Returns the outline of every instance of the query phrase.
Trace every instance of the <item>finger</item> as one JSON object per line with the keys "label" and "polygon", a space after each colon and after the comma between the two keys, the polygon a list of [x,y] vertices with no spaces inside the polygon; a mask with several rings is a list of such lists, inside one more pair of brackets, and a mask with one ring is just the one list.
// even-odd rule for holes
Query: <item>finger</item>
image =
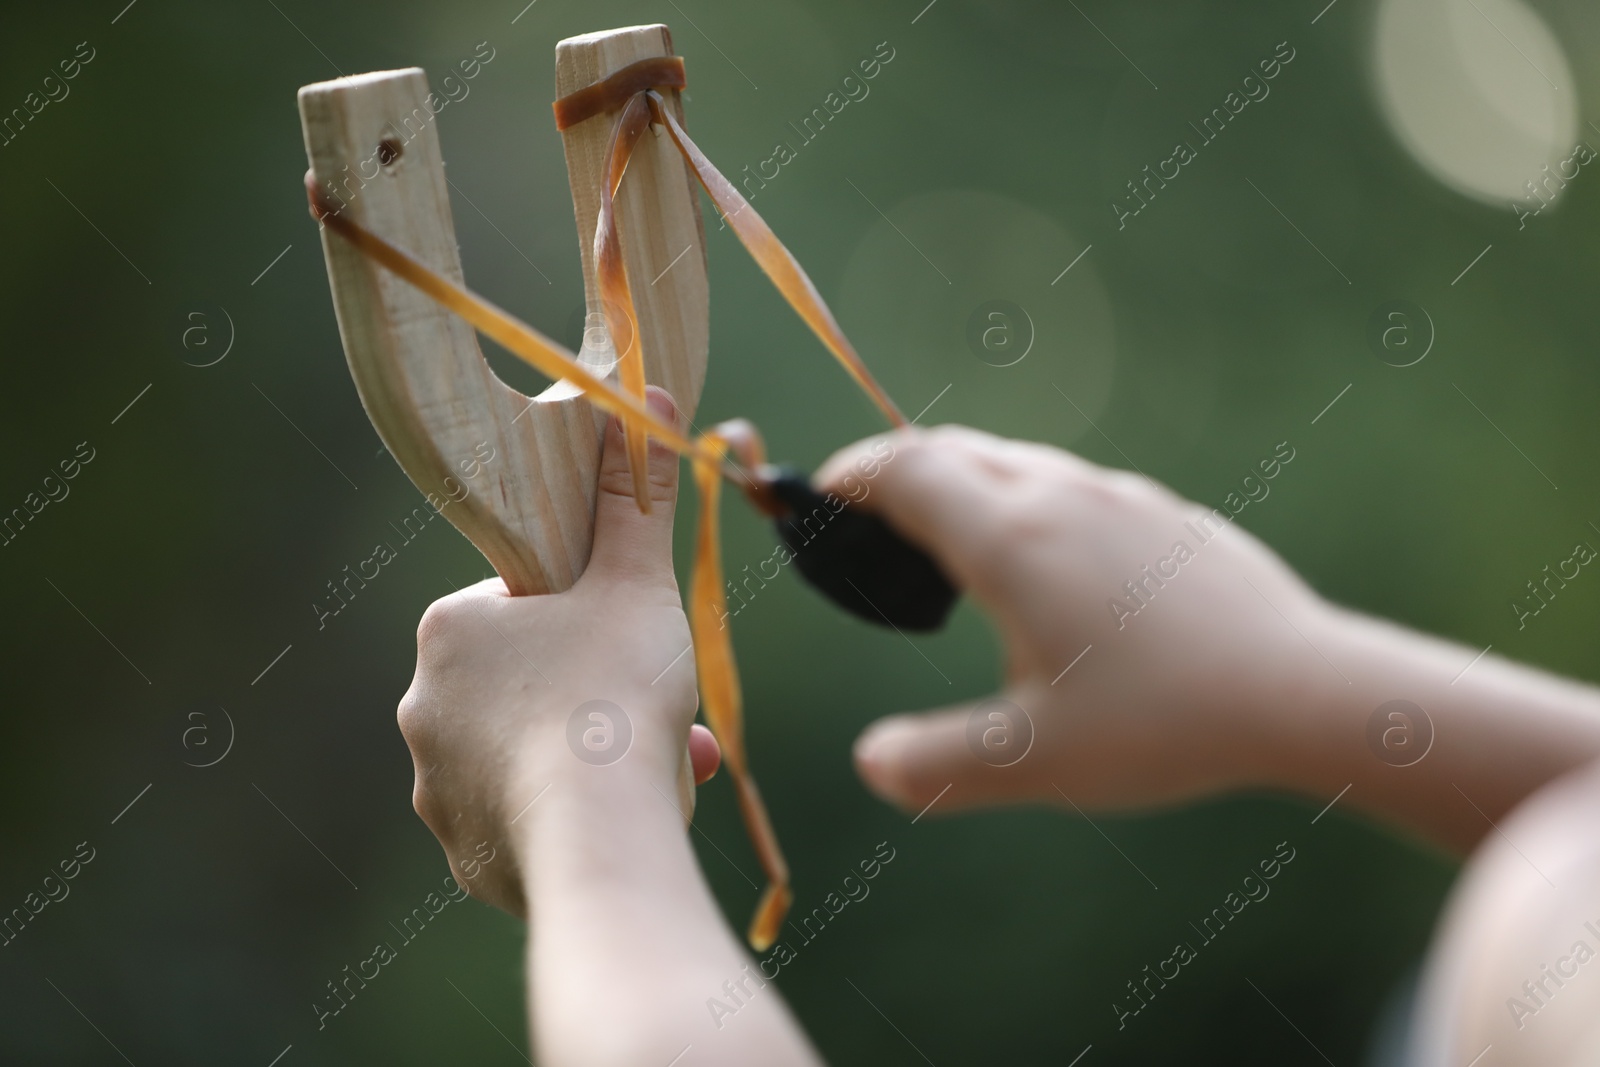
{"label": "finger", "polygon": [[[599,478],[592,553],[587,573],[602,577],[642,580],[660,579],[673,580],[671,542],[679,465],[677,454],[652,439],[649,454],[647,478],[652,509],[649,514],[640,513],[633,492],[633,482],[620,423],[612,417],[606,431]],[[647,390],[647,402],[654,413],[678,426],[682,424],[670,394],[654,385]]]}
{"label": "finger", "polygon": [[931,431],[909,428],[849,446],[827,460],[814,479],[820,491],[832,492],[856,506],[879,514],[902,536],[931,554],[960,586],[973,585],[973,565],[992,551],[998,532],[999,498],[1005,487],[994,468],[995,460],[972,446],[972,439],[990,436],[960,427],[942,427]]}
{"label": "finger", "polygon": [[691,728],[688,743],[689,754],[693,766],[696,785],[703,785],[715,775],[720,766],[721,760],[720,747],[714,736],[706,726],[696,723]]}
{"label": "finger", "polygon": [[959,451],[968,460],[981,460],[987,462],[1009,462],[1008,457],[1026,443],[998,437],[980,430],[953,423],[932,428],[906,426],[889,433],[867,438],[840,449],[821,466],[815,480],[820,484],[837,485],[844,476],[853,472],[870,480],[875,478],[873,459],[880,465],[886,465],[906,448],[931,447],[937,449]]}
{"label": "finger", "polygon": [[937,801],[936,810],[947,811],[1029,800],[1037,783],[1030,760],[1034,729],[1025,711],[1011,700],[991,699],[923,713],[893,715],[874,723],[858,738],[853,752],[858,774],[877,796],[909,812],[923,812]]}

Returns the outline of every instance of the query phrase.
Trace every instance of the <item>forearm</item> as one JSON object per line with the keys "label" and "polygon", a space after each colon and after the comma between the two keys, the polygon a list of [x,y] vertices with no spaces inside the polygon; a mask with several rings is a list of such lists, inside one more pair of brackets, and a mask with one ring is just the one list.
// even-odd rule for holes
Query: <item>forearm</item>
{"label": "forearm", "polygon": [[[701,874],[671,789],[672,776],[624,761],[610,767],[590,768],[556,782],[519,826],[518,852],[523,866],[529,916],[528,978],[531,1020],[542,1065],[668,1064],[692,1046],[683,1063],[813,1065],[820,1063],[774,986],[764,981],[719,912]],[[715,1019],[707,1006],[712,997],[727,1003],[730,982],[741,1005],[736,1018]]]}
{"label": "forearm", "polygon": [[[1551,779],[1600,755],[1600,690],[1487,654],[1474,662],[1479,651],[1334,607],[1326,625],[1307,635],[1316,645],[1307,692],[1271,712],[1290,732],[1280,783],[1329,800],[1350,786],[1341,803],[1405,825],[1447,848],[1467,852],[1517,803]],[[1394,700],[1408,701],[1422,709],[1425,719],[1400,706],[1379,713],[1380,707]]]}

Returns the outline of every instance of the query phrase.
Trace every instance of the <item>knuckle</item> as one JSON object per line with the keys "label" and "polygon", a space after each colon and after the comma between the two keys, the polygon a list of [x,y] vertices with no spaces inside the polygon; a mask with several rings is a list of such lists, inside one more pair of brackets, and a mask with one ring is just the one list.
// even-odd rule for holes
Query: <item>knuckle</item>
{"label": "knuckle", "polygon": [[942,423],[923,430],[921,436],[930,441],[939,441],[946,442],[963,440],[967,435],[973,432],[966,426],[956,423]]}
{"label": "knuckle", "polygon": [[[619,505],[636,508],[636,496],[631,471],[626,467],[603,471],[598,484],[598,500],[608,506]],[[646,482],[646,494],[653,507],[659,506],[671,509],[677,498],[677,480],[675,466],[669,466],[652,461],[647,471]]]}
{"label": "knuckle", "polygon": [[652,500],[669,501],[674,499],[678,482],[679,465],[677,452],[652,438],[649,449],[649,461],[647,467],[647,480]]}
{"label": "knuckle", "polygon": [[425,725],[429,718],[422,699],[416,695],[415,686],[402,697],[397,708],[396,717],[399,729],[408,746],[415,751],[424,738]]}
{"label": "knuckle", "polygon": [[[676,498],[677,476],[677,467],[675,454],[663,448],[670,460],[664,456],[655,454],[660,445],[651,444],[652,455],[646,467],[646,483],[649,499],[653,502],[671,502]],[[631,501],[635,498],[633,474],[631,467],[625,462],[603,469],[597,485],[602,496],[615,496]]]}
{"label": "knuckle", "polygon": [[603,467],[598,483],[598,490],[601,495],[619,496],[629,498],[633,497],[632,472],[626,464]]}
{"label": "knuckle", "polygon": [[1008,440],[962,424],[941,424],[926,431],[922,436],[926,437],[930,445],[942,449],[958,449],[975,451],[995,448],[1004,444]]}
{"label": "knuckle", "polygon": [[470,662],[474,652],[482,647],[481,639],[494,624],[490,613],[499,613],[503,605],[495,598],[460,592],[436,601],[427,608],[417,626],[418,675],[448,677]]}
{"label": "knuckle", "polygon": [[1133,499],[1153,496],[1152,486],[1143,476],[1134,472],[1120,469],[1112,472],[1107,479],[1109,484],[1123,497]]}
{"label": "knuckle", "polygon": [[1146,493],[1147,488],[1139,477],[1129,472],[1117,470],[1108,470],[1100,473],[1086,485],[1086,489],[1102,503],[1118,506],[1125,506],[1139,502],[1140,497]]}
{"label": "knuckle", "polygon": [[1116,471],[1111,480],[1113,490],[1120,502],[1130,507],[1150,510],[1174,507],[1181,504],[1181,499],[1168,488],[1155,482],[1142,474],[1129,471]]}
{"label": "knuckle", "polygon": [[1151,508],[1167,503],[1176,498],[1169,491],[1155,484],[1142,474],[1122,469],[1093,467],[1070,477],[1071,488],[1090,505],[1126,510]]}
{"label": "knuckle", "polygon": [[1018,546],[1050,537],[1057,530],[1058,521],[1046,501],[1029,496],[1002,504],[996,509],[995,522],[1002,542]]}
{"label": "knuckle", "polygon": [[906,444],[913,449],[932,450],[944,450],[963,447],[970,442],[971,430],[958,424],[941,424],[910,437]]}
{"label": "knuckle", "polygon": [[426,609],[418,625],[417,637],[419,650],[424,651],[430,646],[448,641],[461,627],[468,610],[460,596],[452,595],[435,601]]}
{"label": "knuckle", "polygon": [[947,472],[952,464],[961,462],[961,456],[966,450],[949,431],[960,428],[939,427],[893,438],[892,462],[884,461],[873,480],[908,486],[941,486],[947,482]]}
{"label": "knuckle", "polygon": [[414,785],[412,802],[414,811],[429,829],[443,842],[440,831],[442,827],[439,806],[431,790],[427,788],[423,779],[419,774]]}

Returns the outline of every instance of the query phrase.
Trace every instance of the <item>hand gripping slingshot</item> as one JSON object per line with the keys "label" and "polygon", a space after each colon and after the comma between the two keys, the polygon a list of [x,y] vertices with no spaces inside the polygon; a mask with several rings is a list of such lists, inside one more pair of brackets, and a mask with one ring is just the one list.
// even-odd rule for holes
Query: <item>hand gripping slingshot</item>
{"label": "hand gripping slingshot", "polygon": [[[747,828],[768,881],[747,935],[758,952],[773,944],[792,898],[787,866],[745,756],[739,683],[728,630],[717,520],[722,478],[735,483],[758,509],[773,517],[803,576],[846,609],[870,620],[917,630],[940,626],[958,595],[931,560],[874,517],[817,494],[801,474],[767,466],[760,437],[749,423],[734,419],[692,439],[653,414],[643,402],[647,382],[663,385],[691,421],[707,370],[708,282],[696,180],[778,290],[895,427],[906,421],[863,364],[802,268],[733,185],[704,156],[684,130],[679,92],[687,81],[665,25],[615,29],[568,39],[557,45],[555,119],[561,129],[579,233],[589,322],[601,315],[605,330],[587,330],[577,355],[466,289],[451,217],[432,94],[421,69],[371,73],[303,87],[299,100],[308,159],[307,194],[318,221],[343,345],[363,406],[392,454],[420,491],[452,501],[442,513],[477,546],[516,596],[563,591],[583,573],[590,551],[605,414],[622,422],[638,507],[647,512],[646,447],[651,437],[690,460],[700,497],[699,530],[688,604],[704,718],[719,740]],[[556,382],[531,399],[501,382],[482,358],[474,328]],[[484,442],[496,450],[487,488],[456,497]],[[683,782],[685,812],[692,808],[693,783]]]}

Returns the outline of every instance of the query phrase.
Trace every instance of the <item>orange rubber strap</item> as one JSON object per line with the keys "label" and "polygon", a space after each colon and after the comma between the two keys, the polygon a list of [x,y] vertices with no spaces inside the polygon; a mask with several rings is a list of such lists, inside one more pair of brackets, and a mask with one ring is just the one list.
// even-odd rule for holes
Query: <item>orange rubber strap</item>
{"label": "orange rubber strap", "polygon": [[[605,156],[593,250],[593,257],[604,322],[614,345],[619,338],[625,341],[619,355],[618,376],[623,390],[642,402],[647,384],[643,348],[616,221],[615,199],[633,150],[650,123],[650,110],[642,92],[629,97],[614,125]],[[650,512],[647,470],[648,436],[633,424],[624,423],[624,435],[636,502],[642,512]],[[616,321],[619,310],[622,322]]]}
{"label": "orange rubber strap", "polygon": [[622,68],[604,79],[557,99],[552,105],[558,131],[564,131],[589,118],[616,110],[641,91],[660,88],[681,89],[687,87],[683,58],[678,56],[665,56],[641,60]]}
{"label": "orange rubber strap", "polygon": [[866,367],[803,268],[738,190],[708,159],[691,140],[658,93],[648,91],[653,118],[665,126],[689,166],[746,249],[785,299],[895,427],[906,426],[907,420]]}
{"label": "orange rubber strap", "polygon": [[307,171],[305,182],[312,217],[351,243],[359,252],[397,275],[552,380],[572,382],[593,405],[625,422],[647,429],[650,435],[692,461],[719,467],[727,478],[745,483],[752,481],[748,474],[734,469],[719,452],[693,441],[651,411],[647,405],[601,379],[560,344],[485,299],[459,285],[341,213],[320,195],[313,172]]}
{"label": "orange rubber strap", "polygon": [[[691,464],[701,501],[694,569],[691,579],[688,609],[703,716],[719,742],[746,829],[768,882],[747,931],[747,940],[758,953],[774,944],[792,902],[789,869],[749,766],[744,741],[742,692],[729,630],[718,521],[721,482],[713,466],[699,458]],[[701,437],[699,442],[723,454],[738,431],[726,423]]]}

